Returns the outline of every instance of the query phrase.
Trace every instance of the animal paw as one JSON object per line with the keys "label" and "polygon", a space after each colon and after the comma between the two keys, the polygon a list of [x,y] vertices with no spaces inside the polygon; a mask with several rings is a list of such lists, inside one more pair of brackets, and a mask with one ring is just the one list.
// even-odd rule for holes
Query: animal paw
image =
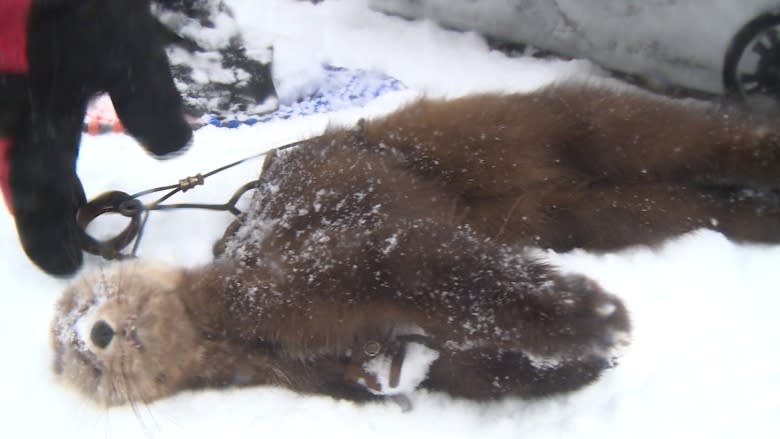
{"label": "animal paw", "polygon": [[585,277],[572,275],[558,278],[549,294],[537,303],[538,308],[534,315],[537,320],[531,323],[533,337],[525,337],[529,344],[522,350],[532,362],[541,366],[551,365],[570,360],[583,360],[604,362],[606,367],[613,365],[623,349],[630,343],[630,324],[627,311],[620,299],[605,292],[593,281]]}

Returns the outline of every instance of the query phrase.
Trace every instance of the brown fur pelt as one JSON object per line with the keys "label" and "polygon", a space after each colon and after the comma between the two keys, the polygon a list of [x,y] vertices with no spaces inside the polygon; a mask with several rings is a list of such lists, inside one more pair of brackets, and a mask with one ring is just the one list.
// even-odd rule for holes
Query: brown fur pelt
{"label": "brown fur pelt", "polygon": [[[552,87],[527,95],[478,95],[447,101],[419,100],[387,116],[347,129],[333,129],[267,161],[249,211],[233,225],[215,247],[216,261],[194,270],[135,261],[80,280],[66,292],[58,307],[53,333],[57,358],[55,370],[91,398],[105,404],[153,400],[190,388],[267,384],[358,401],[401,392],[405,378],[411,385],[480,400],[509,396],[534,397],[574,390],[594,381],[610,365],[629,338],[630,323],[623,303],[583,276],[563,274],[527,253],[526,248],[611,250],[637,244],[651,244],[702,227],[711,227],[738,241],[777,242],[780,232],[775,194],[780,176],[777,131],[739,115],[629,92],[572,84]],[[426,358],[421,377],[403,377],[416,356]]]}

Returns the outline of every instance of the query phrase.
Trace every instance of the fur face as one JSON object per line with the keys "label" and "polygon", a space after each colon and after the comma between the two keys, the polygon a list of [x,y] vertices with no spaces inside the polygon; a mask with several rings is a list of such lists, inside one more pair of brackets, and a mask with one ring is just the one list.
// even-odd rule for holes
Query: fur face
{"label": "fur face", "polygon": [[422,100],[385,117],[359,124],[355,129],[333,129],[267,161],[250,207],[217,244],[214,263],[188,271],[135,261],[78,282],[60,301],[54,327],[57,371],[89,397],[108,405],[137,400],[147,401],[197,387],[272,384],[300,391],[360,401],[424,388],[480,400],[509,396],[534,397],[576,390],[596,380],[629,341],[631,325],[624,303],[584,276],[566,275],[528,254],[525,247],[608,250],[639,244],[650,245],[700,227],[713,227],[733,240],[779,243],[780,134],[746,118],[648,96],[565,84],[527,95],[482,95],[447,101]]}
{"label": "fur face", "polygon": [[53,339],[55,354],[55,371],[84,395],[104,405],[113,405],[154,400],[182,387],[186,377],[183,370],[192,368],[201,348],[194,328],[186,314],[183,304],[173,292],[182,277],[182,270],[157,263],[132,261],[122,263],[100,272],[92,273],[80,279],[66,291],[57,306],[57,316],[53,326]]}

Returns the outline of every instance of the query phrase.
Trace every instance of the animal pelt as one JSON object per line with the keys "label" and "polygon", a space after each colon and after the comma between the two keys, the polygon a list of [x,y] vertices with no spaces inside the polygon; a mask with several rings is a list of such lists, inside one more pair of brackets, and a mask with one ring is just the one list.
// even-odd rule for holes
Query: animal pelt
{"label": "animal pelt", "polygon": [[[554,267],[529,255],[525,248],[611,250],[638,244],[651,244],[702,227],[711,227],[738,241],[777,242],[780,233],[774,189],[778,189],[778,132],[742,116],[641,94],[564,83],[526,95],[480,95],[451,100],[419,100],[387,116],[327,132],[267,161],[249,211],[229,228],[215,247],[215,262],[193,270],[134,265],[80,281],[64,295],[53,327],[58,371],[90,397],[107,404],[156,399],[188,388],[264,384],[358,400],[395,393],[414,352],[427,351],[424,373],[411,385],[480,400],[508,396],[536,397],[574,390],[594,381],[610,365],[629,338],[630,322],[624,303],[584,276],[562,274]],[[160,315],[167,316],[164,330],[150,329]],[[101,326],[96,337],[72,329]]]}

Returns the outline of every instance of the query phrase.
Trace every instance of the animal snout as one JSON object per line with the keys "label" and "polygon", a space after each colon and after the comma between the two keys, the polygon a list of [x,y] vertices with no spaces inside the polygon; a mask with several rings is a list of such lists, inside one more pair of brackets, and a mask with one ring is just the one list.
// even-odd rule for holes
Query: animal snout
{"label": "animal snout", "polygon": [[106,348],[111,342],[115,333],[112,327],[104,320],[100,320],[94,324],[90,332],[90,339],[94,345],[101,349]]}

